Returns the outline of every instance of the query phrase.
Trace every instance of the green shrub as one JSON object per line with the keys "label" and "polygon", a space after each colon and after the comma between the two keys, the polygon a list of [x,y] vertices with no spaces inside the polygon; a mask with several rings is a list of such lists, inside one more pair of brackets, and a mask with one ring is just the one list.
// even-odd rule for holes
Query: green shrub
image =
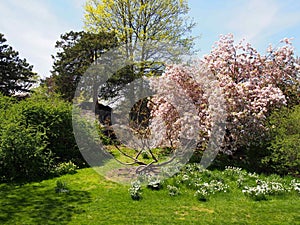
{"label": "green shrub", "polygon": [[199,201],[207,201],[209,197],[209,194],[206,189],[200,189],[196,191],[194,195]]}
{"label": "green shrub", "polygon": [[55,190],[56,193],[69,193],[70,190],[69,189],[66,182],[58,180],[57,179]]}
{"label": "green shrub", "polygon": [[70,161],[74,162],[78,165],[83,165],[83,159],[79,150],[76,143],[73,132],[72,121],[72,105],[69,103],[62,100],[57,97],[48,97],[41,95],[35,95],[30,98],[13,106],[17,107],[19,112],[21,113],[22,119],[21,123],[25,125],[29,125],[34,127],[38,130],[45,131],[48,143],[48,146],[55,155],[57,163]]}
{"label": "green shrub", "polygon": [[290,183],[290,185],[292,189],[293,190],[299,193],[297,194],[300,194],[300,181],[298,181],[295,179],[293,179]]}
{"label": "green shrub", "polygon": [[113,132],[105,129],[105,127],[97,122],[95,123],[96,129],[97,131],[102,144],[105,145],[110,145],[116,143],[117,140],[114,140],[114,139],[110,137],[113,136]]}
{"label": "green shrub", "polygon": [[47,148],[47,144],[48,144],[45,140],[45,134],[30,127],[25,127],[18,124],[9,123],[1,130],[0,141],[0,168],[1,180],[9,181],[18,180],[31,180],[39,178],[44,178],[49,174],[53,167],[53,155],[51,151]]}
{"label": "green shrub", "polygon": [[0,92],[0,112],[4,112],[4,110],[5,110],[11,106],[12,104],[16,102],[16,100],[11,97],[3,96]]}
{"label": "green shrub", "polygon": [[292,109],[285,108],[279,111],[274,113],[270,118],[270,123],[269,125],[272,138],[269,147],[267,148],[268,154],[262,161],[264,165],[272,168],[276,173],[283,174],[293,174],[295,175],[300,173],[300,104]]}
{"label": "green shrub", "polygon": [[78,168],[73,162],[69,161],[70,162],[64,162],[57,165],[54,172],[55,172],[55,175],[59,175],[72,174],[76,173],[76,169]]}
{"label": "green shrub", "polygon": [[73,165],[69,165],[67,162],[71,161],[79,166],[83,166],[85,162],[78,148],[73,134],[72,119],[72,105],[54,96],[48,96],[44,94],[35,94],[31,97],[22,101],[16,101],[12,98],[0,96],[0,173],[0,179],[5,181],[24,180],[30,180],[48,177],[56,173],[55,169],[57,164],[60,169],[59,173],[67,172],[73,169]]}

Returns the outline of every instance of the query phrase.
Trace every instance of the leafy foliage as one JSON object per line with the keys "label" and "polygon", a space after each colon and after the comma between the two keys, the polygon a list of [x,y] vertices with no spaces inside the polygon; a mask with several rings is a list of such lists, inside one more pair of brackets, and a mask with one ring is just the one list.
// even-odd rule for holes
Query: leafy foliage
{"label": "leafy foliage", "polygon": [[[170,51],[170,46],[184,47],[188,51],[190,50],[193,44],[192,42],[194,38],[188,36],[195,24],[186,16],[189,10],[187,1],[168,0],[162,1],[151,0],[145,1],[135,0],[131,1],[117,0],[88,0],[85,7],[85,24],[88,30],[94,32],[104,31],[107,32],[115,32],[119,42],[126,44],[126,53],[129,59],[130,58],[134,57],[137,50],[143,53],[142,56],[141,62],[146,63],[153,54],[153,47],[160,43],[165,43],[161,46],[160,51],[165,53],[165,57],[175,50]],[[136,45],[138,42],[142,43],[141,49],[138,49]]]}
{"label": "leafy foliage", "polygon": [[55,192],[58,193],[68,193],[69,191],[69,189],[66,182],[59,180],[57,180],[56,183]]}
{"label": "leafy foliage", "polygon": [[158,190],[162,188],[162,181],[156,177],[154,176],[150,176],[149,178],[148,176],[148,180],[147,183],[148,181],[147,187],[153,190]]}
{"label": "leafy foliage", "polygon": [[0,97],[0,103],[6,107],[0,108],[0,119],[2,122],[0,125],[0,163],[1,179],[6,181],[15,180],[32,180],[46,177],[56,173],[55,169],[57,164],[71,161],[80,166],[84,166],[84,161],[78,149],[73,135],[72,122],[72,107],[70,103],[67,103],[54,96],[50,97],[42,94],[35,94],[30,98],[19,102],[15,102],[5,97]]}
{"label": "leafy foliage", "polygon": [[[44,81],[50,90],[56,93],[60,93],[63,99],[70,101],[73,99],[77,85],[86,71],[93,63],[97,61],[104,52],[116,45],[115,35],[112,33],[106,33],[102,32],[95,34],[82,31],[78,32],[71,31],[62,35],[60,40],[56,42],[55,47],[58,51],[55,57],[53,56],[54,61],[52,73],[52,76]],[[91,87],[91,94],[94,90],[92,89],[97,87]],[[97,96],[98,92],[94,92],[95,96]]]}
{"label": "leafy foliage", "polygon": [[270,118],[269,127],[270,127],[271,137],[270,145],[267,152],[268,154],[263,160],[264,165],[272,168],[276,172],[280,174],[299,174],[300,172],[299,167],[300,169],[300,104],[291,109],[285,108],[279,111],[274,112]]}
{"label": "leafy foliage", "polygon": [[0,33],[0,91],[3,95],[10,96],[16,93],[21,92],[29,92],[32,86],[36,81],[37,75],[32,71],[33,67],[24,59],[19,58],[19,53],[10,46],[5,43],[6,41],[3,34]]}
{"label": "leafy foliage", "polygon": [[36,95],[25,101],[23,101],[13,107],[17,107],[22,116],[22,119],[21,123],[34,127],[35,129],[44,131],[46,134],[49,148],[50,148],[57,158],[56,159],[57,162],[65,162],[72,161],[79,165],[82,164],[82,158],[80,153],[77,147],[73,133],[72,122],[72,105],[59,99],[58,97],[49,97],[41,95]]}
{"label": "leafy foliage", "polygon": [[76,173],[76,169],[78,168],[73,162],[69,161],[70,162],[63,162],[58,164],[55,169],[55,174],[60,176],[63,175],[68,174],[72,174]]}
{"label": "leafy foliage", "polygon": [[45,137],[45,133],[37,130],[32,127],[26,127],[23,125],[11,121],[1,126],[0,139],[0,168],[1,180],[27,180],[39,178],[44,177],[50,173],[53,165],[53,157],[52,153],[48,147],[47,149],[47,142]]}
{"label": "leafy foliage", "polygon": [[267,196],[270,195],[277,195],[285,193],[287,191],[284,187],[283,184],[276,182],[269,182],[258,180],[256,181],[257,185],[256,187],[251,187],[245,186],[243,190],[241,191],[245,194],[258,201],[263,200],[267,200]]}
{"label": "leafy foliage", "polygon": [[180,189],[178,187],[170,185],[167,185],[167,188],[169,192],[170,197],[171,196],[175,196],[180,195]]}

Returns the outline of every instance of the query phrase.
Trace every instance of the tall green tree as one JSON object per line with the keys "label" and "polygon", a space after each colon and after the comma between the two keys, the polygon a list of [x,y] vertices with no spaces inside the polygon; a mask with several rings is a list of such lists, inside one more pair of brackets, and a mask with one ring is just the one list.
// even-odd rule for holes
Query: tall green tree
{"label": "tall green tree", "polygon": [[32,71],[33,66],[27,63],[26,59],[22,59],[19,57],[19,53],[6,43],[7,40],[5,39],[3,34],[0,33],[0,91],[3,95],[10,96],[16,93],[21,92],[30,92],[30,88],[37,82],[37,74]]}
{"label": "tall green tree", "polygon": [[[189,9],[187,0],[87,0],[85,7],[85,26],[86,30],[96,33],[100,31],[109,32],[114,32],[118,40],[124,61],[128,61],[127,72],[122,74],[126,77],[136,79],[144,76],[161,75],[166,63],[177,62],[182,55],[187,55],[193,53],[193,42],[195,38],[190,35],[195,23],[187,16]],[[125,91],[130,94],[130,104],[133,104],[136,88],[131,85],[132,89]],[[140,83],[139,93],[143,92],[145,84]]]}
{"label": "tall green tree", "polygon": [[103,31],[116,33],[119,42],[125,45],[126,57],[134,61],[138,54],[139,61],[143,62],[145,68],[153,66],[153,57],[159,50],[160,54],[157,58],[164,59],[178,55],[191,52],[194,38],[189,35],[195,24],[186,16],[189,10],[187,0],[99,0],[87,0],[85,7],[85,25],[87,30],[93,32]]}
{"label": "tall green tree", "polygon": [[62,35],[60,40],[56,42],[55,48],[58,50],[56,56],[53,56],[54,61],[52,73],[51,77],[46,80],[47,85],[52,91],[60,93],[65,100],[72,101],[78,84],[80,80],[83,76],[86,71],[92,64],[97,62],[98,58],[106,51],[116,45],[115,35],[112,33],[107,33],[101,32],[97,34],[83,31],[77,32],[71,31]]}

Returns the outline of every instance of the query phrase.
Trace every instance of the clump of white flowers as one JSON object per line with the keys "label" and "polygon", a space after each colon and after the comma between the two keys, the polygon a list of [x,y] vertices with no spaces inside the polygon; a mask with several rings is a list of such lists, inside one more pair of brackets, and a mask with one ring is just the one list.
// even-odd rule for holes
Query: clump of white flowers
{"label": "clump of white flowers", "polygon": [[141,198],[141,182],[137,180],[138,181],[134,181],[131,183],[131,187],[129,188],[129,192],[131,196],[132,199],[135,200],[140,200]]}
{"label": "clump of white flowers", "polygon": [[266,200],[268,195],[277,195],[282,194],[289,191],[290,190],[286,189],[282,183],[275,182],[269,181],[269,182],[261,180],[256,180],[257,186],[253,187],[245,186],[243,190],[241,191],[245,194],[251,197],[256,200]]}
{"label": "clump of white flowers", "polygon": [[195,196],[201,201],[205,201],[208,199],[209,195],[214,194],[220,192],[227,192],[228,188],[229,188],[228,185],[220,181],[214,180],[211,181],[198,184],[197,185],[198,190],[195,192]]}
{"label": "clump of white flowers", "polygon": [[295,179],[293,179],[290,184],[291,188],[300,194],[300,182]]}

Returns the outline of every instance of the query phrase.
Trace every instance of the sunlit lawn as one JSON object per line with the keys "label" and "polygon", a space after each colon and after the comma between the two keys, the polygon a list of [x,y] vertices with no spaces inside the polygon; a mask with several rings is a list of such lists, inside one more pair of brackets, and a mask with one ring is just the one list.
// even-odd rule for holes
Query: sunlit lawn
{"label": "sunlit lawn", "polygon": [[[37,183],[26,184],[21,186],[4,184],[0,185],[0,224],[107,224],[111,225],[118,224],[236,224],[285,224],[289,225],[294,224],[300,224],[300,198],[295,193],[282,196],[276,196],[266,201],[255,201],[243,195],[240,191],[233,189],[228,193],[224,193],[213,196],[208,202],[200,202],[194,196],[194,192],[190,190],[183,190],[181,195],[173,197],[169,196],[168,192],[165,188],[159,191],[153,191],[143,187],[142,201],[133,201],[130,197],[128,190],[129,186],[125,186],[106,180],[100,176],[91,168],[79,170],[75,175],[66,175],[58,178],[47,180]],[[69,193],[55,193],[56,180],[65,181],[70,191]]]}

